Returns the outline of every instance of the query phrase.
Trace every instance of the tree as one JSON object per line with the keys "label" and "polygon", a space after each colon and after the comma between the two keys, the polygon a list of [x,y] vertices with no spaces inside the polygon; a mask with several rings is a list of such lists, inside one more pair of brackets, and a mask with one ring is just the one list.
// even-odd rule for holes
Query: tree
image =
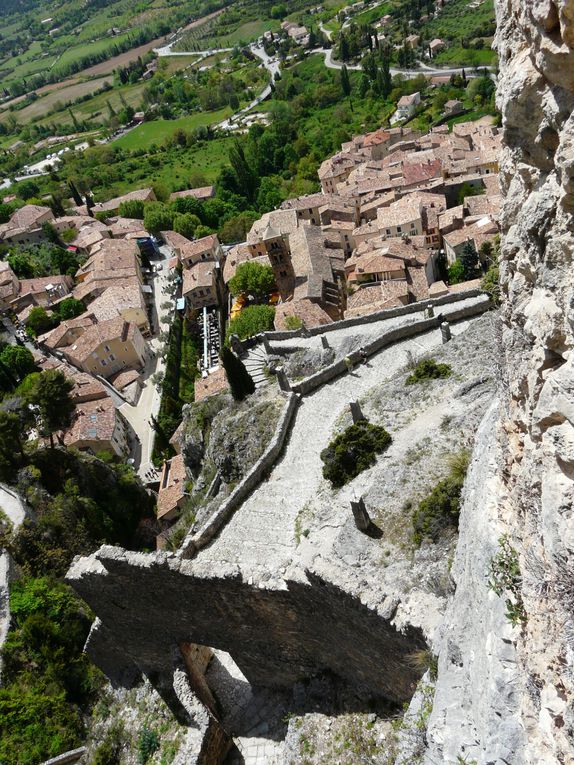
{"label": "tree", "polygon": [[47,332],[56,326],[58,322],[58,320],[48,314],[44,308],[40,306],[35,306],[31,310],[27,320],[26,321],[26,325],[36,337]]}
{"label": "tree", "polygon": [[344,33],[341,33],[339,44],[339,58],[343,61],[348,61],[350,57],[349,46],[348,40]]}
{"label": "tree", "polygon": [[82,206],[83,202],[82,198],[77,188],[71,179],[68,183],[69,189],[74,201],[77,206]]}
{"label": "tree", "polygon": [[33,354],[25,347],[18,345],[6,345],[0,353],[0,361],[20,380],[36,370]]}
{"label": "tree", "polygon": [[201,224],[196,228],[195,233],[195,237],[198,239],[209,235],[212,233],[212,229],[205,225]]}
{"label": "tree", "polygon": [[30,260],[26,255],[20,253],[16,253],[8,256],[7,260],[11,268],[17,277],[24,279],[28,279],[34,277],[34,268]]}
{"label": "tree", "polygon": [[254,202],[256,197],[259,184],[259,177],[256,170],[250,164],[245,154],[243,146],[239,141],[236,140],[229,153],[229,160],[233,171],[237,188],[246,197],[249,202]]}
{"label": "tree", "polygon": [[273,271],[270,266],[251,261],[239,264],[235,275],[229,282],[229,288],[232,294],[236,296],[240,294],[253,295],[258,302],[265,302],[275,286],[275,279]]}
{"label": "tree", "polygon": [[200,218],[196,215],[189,213],[184,213],[180,214],[175,214],[173,218],[173,230],[177,233],[189,239],[193,238],[196,230],[201,224]]}
{"label": "tree", "polygon": [[157,202],[153,202],[146,205],[144,215],[144,227],[149,232],[156,235],[163,231],[172,229],[174,213],[162,203]]}
{"label": "tree", "polygon": [[4,480],[8,479],[13,477],[19,463],[17,456],[23,457],[22,431],[20,419],[14,414],[0,410],[0,474]]}
{"label": "tree", "polygon": [[84,313],[86,309],[83,303],[75,298],[69,297],[62,300],[57,307],[58,314],[62,320],[67,320],[75,318]]}
{"label": "tree", "polygon": [[21,199],[25,201],[37,197],[39,193],[39,189],[38,185],[34,182],[29,180],[25,180],[18,184],[16,191],[17,196]]}
{"label": "tree", "polygon": [[51,447],[54,448],[53,433],[59,430],[64,430],[71,425],[75,405],[70,394],[75,385],[60,370],[46,370],[39,375],[28,394],[28,401],[37,408],[40,433],[45,436],[49,436]]}
{"label": "tree", "polygon": [[241,360],[227,347],[224,347],[221,354],[222,363],[225,370],[233,398],[238,401],[242,400],[248,395],[255,391],[255,385],[252,379]]}
{"label": "tree", "polygon": [[479,258],[474,244],[471,240],[467,240],[463,247],[462,251],[459,258],[463,269],[463,273],[465,281],[477,278],[481,274]]}
{"label": "tree", "polygon": [[274,326],[275,309],[267,305],[253,305],[243,309],[239,316],[231,321],[228,326],[226,334],[228,339],[232,334],[236,334],[241,340],[261,332],[272,330]]}
{"label": "tree", "polygon": [[453,264],[448,267],[448,283],[451,285],[463,282],[464,280],[464,269],[460,260],[457,258]]}
{"label": "tree", "polygon": [[128,218],[143,220],[145,207],[143,200],[128,200],[121,203],[119,207],[119,215],[123,217]]}
{"label": "tree", "polygon": [[226,221],[219,232],[219,237],[222,242],[226,244],[236,242],[240,242],[244,241],[247,233],[251,228],[254,222],[260,218],[259,214],[253,211],[247,210],[232,218]]}
{"label": "tree", "polygon": [[348,97],[351,93],[352,88],[347,67],[346,65],[343,65],[341,71],[341,85],[343,92],[344,96]]}

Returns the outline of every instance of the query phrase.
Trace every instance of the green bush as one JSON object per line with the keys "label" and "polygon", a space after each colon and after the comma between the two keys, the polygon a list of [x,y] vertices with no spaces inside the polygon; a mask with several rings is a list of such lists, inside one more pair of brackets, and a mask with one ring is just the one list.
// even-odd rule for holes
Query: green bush
{"label": "green bush", "polygon": [[339,488],[375,463],[377,454],[382,453],[390,444],[392,440],[391,436],[383,427],[372,424],[366,421],[361,421],[346,429],[343,433],[339,434],[321,453],[321,458],[324,463],[323,476],[330,481],[333,487]]}
{"label": "green bush", "polygon": [[464,450],[459,454],[451,457],[449,461],[450,472],[448,476],[436,484],[431,491],[419,504],[413,515],[414,542],[419,546],[425,538],[430,538],[433,542],[437,542],[445,528],[458,528],[458,521],[460,509],[460,498],[469,461],[469,452]]}
{"label": "green bush", "polygon": [[99,683],[99,675],[83,652],[83,647],[90,628],[91,619],[84,605],[65,584],[43,577],[19,579],[12,584],[10,593],[11,627],[3,652],[3,685],[0,689],[0,761],[6,765],[36,765],[38,762],[80,745],[83,735],[81,709],[88,703]]}
{"label": "green bush", "polygon": [[159,747],[159,739],[157,733],[144,726],[140,732],[138,744],[138,761],[139,765],[145,765],[152,755],[156,752]]}
{"label": "green bush", "polygon": [[303,326],[303,322],[298,316],[294,315],[290,315],[285,318],[285,326],[287,330],[300,330]]}
{"label": "green bush", "polygon": [[253,305],[243,309],[240,315],[229,323],[226,334],[226,341],[233,334],[238,335],[239,339],[245,339],[261,332],[273,330],[274,326],[275,309],[267,305]]}
{"label": "green bush", "polygon": [[446,364],[436,362],[432,359],[424,359],[417,364],[413,371],[406,379],[405,384],[410,385],[433,379],[447,378],[452,374],[452,370],[450,366]]}

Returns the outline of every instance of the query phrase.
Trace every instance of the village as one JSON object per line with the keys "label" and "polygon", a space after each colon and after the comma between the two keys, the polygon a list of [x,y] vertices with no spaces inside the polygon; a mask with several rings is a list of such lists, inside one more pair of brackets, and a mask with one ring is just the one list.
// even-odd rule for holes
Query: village
{"label": "village", "polygon": [[[1,243],[8,245],[41,243],[50,231],[63,235],[82,263],[73,277],[66,275],[18,279],[7,261],[0,262],[0,308],[11,342],[29,346],[40,369],[60,369],[74,384],[75,415],[72,426],[58,436],[63,445],[96,454],[107,452],[133,465],[146,485],[158,493],[158,518],[168,525],[176,520],[189,486],[181,453],[158,465],[153,456],[162,387],[156,383],[166,369],[160,343],[177,315],[195,323],[200,350],[194,399],[198,401],[228,388],[219,357],[227,323],[255,302],[252,295],[230,296],[229,283],[245,263],[272,269],[275,285],[265,300],[275,306],[274,330],[308,329],[478,287],[489,265],[499,228],[498,156],[502,137],[490,118],[436,127],[426,134],[404,127],[383,128],[351,139],[319,168],[320,192],[289,200],[254,223],[244,242],[222,247],[215,233],[192,240],[171,230],[152,237],[139,219],[120,216],[121,204],[136,201],[145,205],[156,201],[153,189],[142,189],[104,203],[88,206],[70,204],[65,216],[55,217],[50,208],[34,204],[21,207],[0,230]],[[81,313],[34,337],[25,329],[39,308],[50,317],[70,297],[81,303]],[[207,200],[216,193],[211,186],[173,194]],[[454,280],[452,268],[462,262],[467,263]],[[417,94],[399,108],[409,109]],[[177,432],[170,443],[178,451]],[[473,273],[468,273],[468,263],[474,259]]]}

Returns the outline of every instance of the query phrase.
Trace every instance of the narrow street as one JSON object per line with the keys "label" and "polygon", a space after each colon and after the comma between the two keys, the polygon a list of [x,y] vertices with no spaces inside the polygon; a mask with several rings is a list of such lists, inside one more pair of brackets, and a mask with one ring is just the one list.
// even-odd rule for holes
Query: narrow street
{"label": "narrow street", "polygon": [[154,432],[151,423],[151,417],[158,414],[161,401],[161,392],[152,380],[152,375],[165,371],[165,362],[157,355],[162,347],[158,334],[169,330],[169,322],[162,322],[160,317],[170,315],[170,310],[161,310],[161,303],[173,301],[164,290],[168,284],[168,272],[166,268],[166,253],[163,251],[164,260],[158,262],[163,263],[163,268],[155,275],[153,283],[154,299],[159,325],[159,332],[149,341],[148,346],[153,353],[146,366],[143,376],[143,387],[138,401],[135,406],[126,402],[118,408],[121,413],[129,423],[139,440],[138,447],[138,453],[132,456],[135,460],[135,465],[139,476],[145,481],[146,473],[157,472],[151,460],[154,436]]}

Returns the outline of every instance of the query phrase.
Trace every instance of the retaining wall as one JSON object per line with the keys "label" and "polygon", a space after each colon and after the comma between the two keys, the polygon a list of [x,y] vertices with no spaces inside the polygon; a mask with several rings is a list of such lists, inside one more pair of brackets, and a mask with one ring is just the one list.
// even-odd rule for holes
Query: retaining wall
{"label": "retaining wall", "polygon": [[[378,352],[383,348],[395,342],[430,330],[439,326],[442,317],[435,317],[428,319],[423,319],[388,331],[363,347],[366,354],[370,356]],[[292,384],[292,390],[305,396],[322,385],[347,372],[348,368],[346,359],[341,359],[299,382]],[[444,313],[442,318],[453,322],[482,313],[490,307],[490,302],[485,295],[485,300],[475,304]],[[361,354],[358,350],[349,354],[347,358],[353,366],[359,364],[362,359]]]}
{"label": "retaining wall", "polygon": [[480,289],[474,288],[466,291],[420,301],[406,305],[380,311],[359,317],[344,319],[309,329],[304,329],[263,332],[241,341],[244,349],[248,350],[263,342],[264,338],[270,341],[281,341],[319,335],[347,328],[366,325],[390,318],[422,312],[429,305],[436,307],[447,304],[459,302],[485,293]]}
{"label": "retaining wall", "polygon": [[268,470],[273,466],[283,447],[294,415],[299,404],[300,398],[295,392],[288,394],[288,399],[276,427],[275,433],[268,447],[260,458],[219,508],[198,531],[189,535],[185,539],[179,552],[179,556],[183,558],[192,558],[199,550],[207,545],[224,525],[229,521],[234,512],[255,489],[259,484]]}
{"label": "retaining wall", "polygon": [[[423,300],[403,306],[383,310],[360,317],[345,319],[328,324],[315,327],[308,330],[280,331],[271,331],[263,333],[255,337],[260,341],[263,335],[270,341],[286,340],[306,336],[315,336],[355,326],[361,326],[387,319],[422,312],[429,305],[436,307],[447,304],[459,302],[485,293],[479,289],[475,288],[464,292],[451,294],[427,300]],[[245,344],[248,341],[241,341]]]}
{"label": "retaining wall", "polygon": [[87,751],[86,747],[81,747],[70,751],[69,751],[43,762],[41,765],[66,765],[69,763],[77,762]]}

